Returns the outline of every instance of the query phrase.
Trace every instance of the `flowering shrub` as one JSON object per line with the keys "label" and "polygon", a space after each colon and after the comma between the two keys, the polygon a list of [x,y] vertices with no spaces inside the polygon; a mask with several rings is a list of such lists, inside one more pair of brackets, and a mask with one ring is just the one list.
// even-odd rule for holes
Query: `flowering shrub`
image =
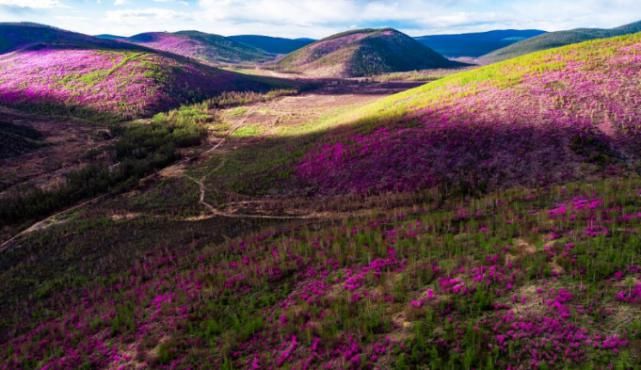
{"label": "flowering shrub", "polygon": [[0,104],[28,107],[32,109],[48,110],[122,118],[147,116],[176,107],[181,104],[204,99],[231,90],[265,89],[265,85],[235,74],[198,64],[147,52],[44,48],[37,50],[25,50],[5,56],[0,64]]}
{"label": "flowering shrub", "polygon": [[[641,181],[635,175],[612,179],[533,188],[516,187],[476,197],[449,198],[440,202],[412,203],[407,207],[322,223],[312,222],[265,230],[192,251],[178,241],[175,247],[134,261],[126,273],[96,278],[73,289],[49,289],[47,297],[27,298],[6,315],[17,318],[0,328],[0,368],[157,368],[344,369],[487,368],[516,369],[545,368],[633,368],[640,362],[638,308],[641,303],[639,233],[641,229]],[[546,115],[527,115],[534,103],[523,98],[523,107],[495,98],[517,95],[517,87],[557,89],[553,81],[572,82],[548,76],[559,66],[547,64],[516,78],[503,77],[490,84],[482,73],[466,83],[495,95],[470,94],[460,99],[478,112],[446,104],[452,114],[437,122],[437,108],[417,109],[415,122],[374,129],[309,153],[298,169],[299,175],[329,192],[356,191],[414,190],[443,183],[470,189],[482,183],[488,190],[512,185],[543,184],[576,176],[591,166],[609,166],[611,145],[626,144],[621,124],[639,105],[609,105],[595,68],[616,68],[637,62],[631,57],[612,59],[607,67],[587,61],[558,60],[580,77],[574,82],[595,93],[594,125],[582,112],[594,102],[576,95],[540,96]],[[598,150],[602,156],[593,157],[574,145],[578,142]],[[617,119],[614,127],[602,127],[605,112]],[[626,81],[615,78],[617,90],[633,91]],[[515,111],[524,118],[501,121]],[[151,216],[139,222],[157,226]],[[625,55],[638,52],[617,46]],[[78,232],[71,223],[65,233]],[[629,95],[627,102],[636,102],[636,95]],[[161,225],[185,225],[183,221]],[[85,226],[80,232],[94,232]]]}
{"label": "flowering shrub", "polygon": [[[641,288],[631,279],[641,273],[635,234],[615,227],[597,241],[582,231],[593,218],[609,226],[641,205],[633,180],[629,184],[613,181],[596,188],[559,189],[533,196],[529,193],[499,194],[472,201],[455,202],[442,213],[393,211],[390,215],[343,222],[320,230],[304,229],[281,234],[269,230],[226,243],[196,254],[176,255],[168,253],[139,260],[129,272],[92,285],[73,295],[53,294],[50,316],[14,323],[15,335],[1,337],[0,368],[132,367],[136,364],[159,368],[210,367],[332,369],[387,368],[412,368],[424,363],[434,368],[482,367],[490,363],[496,368],[524,368],[619,364],[625,368],[638,355],[631,344],[636,333],[621,330],[619,319],[594,321],[622,304],[633,308],[641,302]],[[546,246],[532,249],[512,240],[514,233],[540,240]],[[639,229],[641,220],[630,219],[625,227]],[[548,210],[566,206],[562,217]],[[552,228],[557,235],[551,241],[547,236]],[[478,225],[493,225],[483,231]],[[601,266],[594,261],[609,261]]]}
{"label": "flowering shrub", "polygon": [[618,171],[630,145],[638,145],[638,118],[641,113],[641,90],[636,77],[641,70],[638,54],[639,35],[566,48],[563,52],[548,52],[456,75],[386,100],[365,111],[363,120],[375,128],[372,132],[355,134],[320,145],[306,154],[295,169],[299,178],[316,187],[319,193],[361,193],[399,191],[410,191],[437,186],[453,191],[472,193],[517,185],[535,186],[579,178],[597,171]]}

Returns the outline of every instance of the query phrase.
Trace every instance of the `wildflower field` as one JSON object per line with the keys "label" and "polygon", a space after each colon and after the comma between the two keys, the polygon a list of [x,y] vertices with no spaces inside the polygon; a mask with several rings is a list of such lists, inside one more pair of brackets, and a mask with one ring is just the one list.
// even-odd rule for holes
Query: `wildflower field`
{"label": "wildflower field", "polygon": [[[0,251],[0,369],[366,369],[639,369],[641,365],[641,181],[640,174],[641,34],[575,44],[449,75],[419,87],[380,99],[341,92],[328,99],[321,88],[306,95],[294,90],[231,94],[129,124],[112,147],[121,162],[139,170],[114,186],[107,183],[108,196],[85,208],[72,209],[41,228],[27,232]],[[16,105],[28,96],[82,104],[93,109],[139,115],[157,105],[168,107],[186,102],[134,84],[125,77],[157,78],[146,69],[158,55],[46,50],[44,58],[33,58],[22,90],[8,87],[7,77],[26,63],[6,64],[0,71],[0,100]],[[58,53],[83,53],[74,72],[56,73]],[[170,79],[207,92],[206,76],[195,72],[192,79]],[[312,111],[321,100],[329,107],[299,123],[295,112]],[[117,91],[128,98],[108,100],[87,93],[95,91]],[[124,112],[105,104],[132,97]],[[179,74],[193,67],[187,62],[170,68]],[[2,86],[20,94],[2,95]],[[26,51],[10,58],[28,57]]]}

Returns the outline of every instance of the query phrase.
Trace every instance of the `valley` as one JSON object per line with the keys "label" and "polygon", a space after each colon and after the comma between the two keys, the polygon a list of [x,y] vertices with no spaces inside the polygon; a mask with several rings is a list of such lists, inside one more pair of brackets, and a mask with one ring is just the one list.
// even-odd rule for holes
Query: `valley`
{"label": "valley", "polygon": [[[318,40],[249,36],[226,37],[194,31],[142,33],[131,37],[86,36],[40,25],[1,24],[0,97],[0,369],[426,369],[636,369],[641,361],[641,138],[641,34],[629,32],[535,52],[483,66],[452,61],[415,39],[391,28],[352,30]],[[501,33],[473,52],[461,41],[456,57],[482,57],[482,52],[506,46]],[[512,40],[509,48],[553,33],[529,30],[525,41]],[[465,34],[454,39],[487,37],[483,34]]]}

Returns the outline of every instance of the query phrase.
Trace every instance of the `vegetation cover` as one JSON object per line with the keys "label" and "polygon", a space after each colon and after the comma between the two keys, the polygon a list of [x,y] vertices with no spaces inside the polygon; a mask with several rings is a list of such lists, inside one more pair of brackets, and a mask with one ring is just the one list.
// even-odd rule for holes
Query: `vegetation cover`
{"label": "vegetation cover", "polygon": [[626,35],[641,32],[641,22],[637,22],[610,29],[584,28],[546,33],[529,39],[518,42],[487,54],[479,59],[484,63],[492,63],[534,52],[591,40]]}
{"label": "vegetation cover", "polygon": [[204,33],[196,31],[182,31],[174,33],[166,33],[160,32],[139,34],[123,40],[133,43],[183,56],[189,57],[205,63],[214,64],[218,64],[248,62],[262,62],[273,59],[273,55],[269,52],[257,47],[218,35]]}
{"label": "vegetation cover", "polygon": [[352,77],[368,76],[390,72],[396,72],[435,68],[455,67],[462,65],[456,62],[450,61],[401,32],[391,29],[367,29],[344,32],[313,43],[288,55],[277,64],[281,70],[299,72],[315,76]]}
{"label": "vegetation cover", "polygon": [[476,58],[510,45],[545,33],[545,31],[537,30],[496,30],[487,32],[443,35],[435,35],[416,37],[416,40],[431,48],[440,54],[450,58],[471,57]]}
{"label": "vegetation cover", "polygon": [[[131,182],[128,191],[88,209],[74,211],[58,224],[24,235],[0,254],[0,368],[55,368],[384,369],[572,369],[595,368],[636,369],[641,361],[641,197],[639,121],[641,102],[641,33],[538,52],[500,63],[450,75],[359,108],[346,104],[296,125],[283,124],[291,110],[273,120],[251,120],[278,106],[304,108],[295,92],[278,90],[267,94],[231,93],[121,126],[110,152],[121,161],[117,168],[69,177],[82,193],[103,179],[111,190],[113,175],[128,174],[115,184]],[[206,138],[214,143],[205,153],[171,167],[151,184],[136,181],[172,161],[180,148],[199,146]],[[340,97],[329,104],[356,98],[330,83],[329,88],[310,93],[315,104],[331,91]],[[326,46],[345,38],[368,38],[359,30],[324,40]],[[281,212],[268,213],[275,202]]]}

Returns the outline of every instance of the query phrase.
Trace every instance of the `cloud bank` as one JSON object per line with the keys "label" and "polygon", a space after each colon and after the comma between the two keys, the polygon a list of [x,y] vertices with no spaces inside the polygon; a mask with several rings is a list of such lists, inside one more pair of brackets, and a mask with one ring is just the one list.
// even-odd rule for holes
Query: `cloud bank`
{"label": "cloud bank", "polygon": [[254,33],[290,37],[320,37],[351,28],[391,26],[414,35],[468,32],[507,28],[556,30],[580,27],[613,27],[641,19],[641,9],[637,0],[578,0],[572,1],[546,0],[406,0],[402,1],[384,0],[199,0],[0,0],[0,21],[33,21],[87,33],[115,33],[126,35],[153,30],[167,30],[196,29],[225,35]]}

